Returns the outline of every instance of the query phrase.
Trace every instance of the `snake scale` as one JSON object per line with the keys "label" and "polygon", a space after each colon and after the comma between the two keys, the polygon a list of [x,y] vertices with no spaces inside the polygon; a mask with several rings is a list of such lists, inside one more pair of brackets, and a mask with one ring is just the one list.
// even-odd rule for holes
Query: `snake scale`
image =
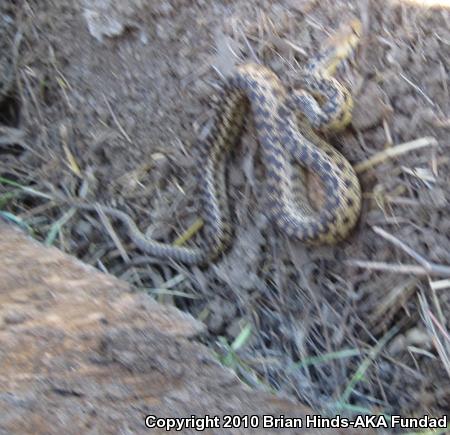
{"label": "snake scale", "polygon": [[[315,129],[340,129],[351,121],[352,100],[348,90],[331,76],[342,59],[348,56],[358,42],[361,25],[356,19],[335,35],[329,44],[307,64],[294,89],[287,90],[280,80],[270,69],[255,63],[248,63],[238,66],[233,75],[226,80],[220,95],[220,103],[207,138],[198,141],[198,182],[200,193],[202,218],[204,222],[203,237],[203,247],[182,247],[158,242],[145,237],[127,214],[115,208],[98,206],[101,210],[122,222],[135,245],[143,251],[159,258],[170,259],[188,264],[205,264],[215,259],[230,244],[232,232],[225,184],[226,160],[228,152],[238,141],[248,112],[252,114],[258,141],[261,147],[266,179],[265,212],[272,222],[289,237],[310,244],[333,244],[345,238],[358,220],[361,206],[361,189],[356,173],[349,162],[334,148],[316,134]],[[298,165],[315,174],[322,186],[325,198],[323,206],[316,211],[306,198],[299,198],[296,188],[294,165]],[[96,205],[71,202],[76,208],[95,211]]]}

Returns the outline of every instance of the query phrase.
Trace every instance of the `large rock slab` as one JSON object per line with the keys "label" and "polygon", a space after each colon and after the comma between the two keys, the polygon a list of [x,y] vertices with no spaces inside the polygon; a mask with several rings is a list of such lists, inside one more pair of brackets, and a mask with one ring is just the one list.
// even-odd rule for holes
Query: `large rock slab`
{"label": "large rock slab", "polygon": [[[303,418],[314,414],[312,410],[289,401],[251,390],[241,383],[232,372],[219,365],[206,348],[192,339],[204,330],[202,324],[174,308],[160,305],[146,295],[133,293],[125,283],[84,264],[54,248],[48,248],[32,240],[14,227],[0,223],[0,407],[0,433],[81,433],[137,433],[149,431],[144,426],[145,415],[164,417],[218,416],[223,424],[222,415],[281,415]],[[341,433],[331,430],[288,429],[282,433]],[[238,428],[234,433],[247,433],[251,429]],[[222,429],[211,429],[208,433],[219,433]],[[195,432],[188,429],[182,433]]]}

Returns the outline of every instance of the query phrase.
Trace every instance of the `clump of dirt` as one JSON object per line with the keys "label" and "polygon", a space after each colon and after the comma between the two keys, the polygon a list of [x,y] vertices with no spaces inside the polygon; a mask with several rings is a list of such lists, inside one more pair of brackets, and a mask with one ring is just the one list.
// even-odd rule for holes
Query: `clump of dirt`
{"label": "clump of dirt", "polygon": [[[5,14],[12,14],[23,38],[15,71],[15,100],[20,112],[12,127],[24,137],[8,141],[17,147],[1,161],[3,208],[34,229],[36,236],[126,280],[165,303],[175,304],[206,323],[210,333],[205,339],[250,385],[274,388],[326,412],[380,412],[406,415],[449,414],[449,367],[448,316],[450,298],[446,292],[450,251],[448,128],[449,106],[450,11],[444,8],[428,9],[401,2],[311,1],[198,1],[167,0],[162,2],[120,1],[73,1],[8,4]],[[269,66],[288,83],[340,23],[357,16],[363,22],[363,37],[355,59],[342,67],[337,76],[351,89],[355,100],[354,123],[347,131],[327,138],[357,166],[365,195],[360,224],[347,241],[335,247],[309,248],[282,235],[265,219],[261,199],[264,192],[264,173],[251,123],[229,162],[229,189],[236,231],[232,248],[218,262],[205,269],[184,267],[149,258],[132,246],[118,227],[116,240],[97,215],[73,210],[57,198],[72,196],[116,206],[128,212],[154,238],[170,243],[196,220],[198,212],[194,163],[195,139],[208,126],[216,88],[234,65],[251,59]],[[405,151],[372,165],[370,157],[404,143]],[[235,353],[228,345],[249,328],[253,331]],[[414,253],[411,257],[398,241],[406,243]]]}

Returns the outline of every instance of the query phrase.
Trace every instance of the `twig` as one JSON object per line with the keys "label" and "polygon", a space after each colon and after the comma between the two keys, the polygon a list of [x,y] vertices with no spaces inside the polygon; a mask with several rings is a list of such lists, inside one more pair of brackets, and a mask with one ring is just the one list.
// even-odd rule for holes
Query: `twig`
{"label": "twig", "polygon": [[203,227],[204,223],[203,219],[199,218],[197,218],[191,226],[179,237],[175,240],[173,244],[176,246],[182,246],[188,241]]}
{"label": "twig", "polygon": [[376,165],[377,165],[390,158],[393,158],[405,153],[411,151],[430,146],[437,146],[438,144],[437,140],[432,137],[425,137],[418,139],[388,148],[374,155],[368,159],[359,163],[359,164],[354,165],[354,168],[357,173],[361,173]]}
{"label": "twig", "polygon": [[449,288],[450,288],[450,279],[443,279],[445,280],[430,281],[430,285],[431,289],[435,291],[439,290],[443,290]]}
{"label": "twig", "polygon": [[377,226],[371,227],[376,233],[404,251],[406,253],[415,259],[427,272],[431,274],[450,276],[450,266],[443,265],[435,263],[429,261],[403,242],[394,236]]}
{"label": "twig", "polygon": [[401,77],[411,86],[426,99],[426,100],[431,106],[436,107],[436,105],[433,101],[419,86],[415,84],[403,74],[401,73],[399,73],[400,78]]}
{"label": "twig", "polygon": [[120,124],[114,112],[113,111],[111,106],[105,95],[103,95],[105,102],[112,117],[117,127],[124,137],[129,143],[133,143],[131,139],[124,129]]}
{"label": "twig", "polygon": [[374,232],[381,236],[393,244],[401,249],[416,260],[421,265],[426,268],[428,264],[427,260],[415,251],[397,238],[381,228],[382,227],[374,226],[372,228]]}
{"label": "twig", "polygon": [[450,336],[446,330],[444,329],[443,325],[439,322],[431,311],[432,310],[428,309],[428,313],[430,317],[430,318],[435,325],[441,332],[449,343],[450,343]]}
{"label": "twig", "polygon": [[[240,26],[238,30],[244,40],[246,46],[249,51],[255,62],[260,63],[260,60],[250,44],[248,39],[241,27]],[[239,60],[239,57],[236,53],[235,55],[237,59],[238,58]]]}
{"label": "twig", "polygon": [[413,274],[419,276],[446,276],[450,277],[450,269],[448,266],[436,265],[433,264],[433,268],[429,270],[421,266],[410,264],[395,264],[383,262],[361,260],[355,259],[351,259],[344,262],[346,265],[356,267],[373,270],[406,274]]}
{"label": "twig", "polygon": [[428,302],[423,294],[418,295],[424,321],[427,329],[432,338],[433,343],[441,359],[445,369],[450,377],[450,361],[449,356],[448,349],[440,339],[437,332],[436,327],[442,332],[444,336],[447,340],[449,339],[447,331],[442,327],[433,314],[428,304]]}

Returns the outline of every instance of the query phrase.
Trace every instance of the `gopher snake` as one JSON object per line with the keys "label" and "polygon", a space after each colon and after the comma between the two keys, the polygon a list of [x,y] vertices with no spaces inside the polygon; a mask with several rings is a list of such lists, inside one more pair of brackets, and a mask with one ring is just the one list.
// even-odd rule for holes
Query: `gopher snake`
{"label": "gopher snake", "polygon": [[[302,89],[288,92],[276,75],[266,67],[251,63],[241,65],[225,84],[221,94],[221,101],[211,129],[206,139],[199,141],[198,150],[199,186],[202,204],[202,216],[204,223],[204,248],[180,247],[162,243],[146,238],[127,214],[114,208],[99,206],[104,212],[120,220],[127,228],[128,234],[138,248],[157,257],[176,260],[188,264],[201,264],[212,260],[220,254],[231,241],[231,229],[225,185],[225,167],[227,152],[239,139],[246,113],[251,111],[266,170],[266,214],[288,236],[310,244],[332,244],[346,237],[358,219],[361,203],[361,193],[358,179],[350,163],[336,150],[314,133],[313,129],[339,128],[348,124],[351,118],[352,100],[349,92],[331,76],[337,65],[357,45],[360,29],[360,21],[353,21],[350,26],[335,35],[330,44],[308,63],[302,76],[298,81]],[[325,194],[324,205],[316,212],[306,199],[297,198],[291,169],[293,162],[314,173],[322,183]],[[71,202],[75,207],[87,210],[96,209],[93,205]]]}

